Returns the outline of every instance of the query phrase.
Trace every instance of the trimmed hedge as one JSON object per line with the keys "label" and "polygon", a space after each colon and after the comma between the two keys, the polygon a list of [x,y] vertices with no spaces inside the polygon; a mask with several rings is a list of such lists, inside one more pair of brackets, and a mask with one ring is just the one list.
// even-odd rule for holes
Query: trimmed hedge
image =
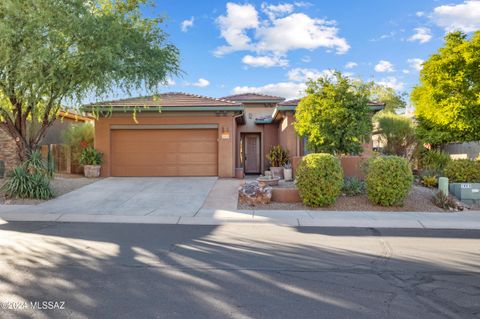
{"label": "trimmed hedge", "polygon": [[384,206],[402,205],[412,186],[413,182],[413,175],[408,161],[404,158],[396,156],[383,156],[381,157],[372,158],[369,162],[367,175],[365,181],[368,198],[372,203]]}
{"label": "trimmed hedge", "polygon": [[328,206],[334,204],[341,191],[343,184],[343,172],[339,159],[330,154],[322,153],[308,154],[303,158],[298,167],[296,173],[296,185],[299,191],[300,197],[305,205],[312,207]]}
{"label": "trimmed hedge", "polygon": [[447,165],[445,169],[445,176],[448,177],[450,183],[480,183],[480,162],[472,160],[466,159],[461,159],[450,161]]}

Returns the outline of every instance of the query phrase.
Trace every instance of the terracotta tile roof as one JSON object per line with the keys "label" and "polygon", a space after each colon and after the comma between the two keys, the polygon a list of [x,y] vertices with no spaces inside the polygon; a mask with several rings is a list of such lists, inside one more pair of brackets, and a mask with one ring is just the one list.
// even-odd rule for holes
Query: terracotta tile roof
{"label": "terracotta tile roof", "polygon": [[277,105],[284,106],[289,106],[294,105],[294,106],[298,105],[298,104],[300,100],[301,99],[291,99],[293,100],[288,100],[280,103]]}
{"label": "terracotta tile roof", "polygon": [[[300,101],[300,99],[291,99],[293,100],[288,100],[280,103],[277,105],[284,106],[297,106]],[[371,101],[367,103],[369,104],[367,105],[372,106],[385,106],[385,103],[376,101]]]}
{"label": "terracotta tile roof", "polygon": [[213,98],[204,96],[180,92],[168,92],[153,96],[140,97],[101,102],[93,103],[87,106],[136,107],[156,107],[160,106],[167,107],[184,107],[207,106],[240,106],[243,104],[223,99]]}
{"label": "terracotta tile roof", "polygon": [[242,94],[233,95],[227,96],[222,98],[225,99],[233,101],[259,101],[266,100],[270,101],[272,100],[277,101],[281,101],[285,100],[285,98],[277,96],[273,96],[255,93],[246,93]]}

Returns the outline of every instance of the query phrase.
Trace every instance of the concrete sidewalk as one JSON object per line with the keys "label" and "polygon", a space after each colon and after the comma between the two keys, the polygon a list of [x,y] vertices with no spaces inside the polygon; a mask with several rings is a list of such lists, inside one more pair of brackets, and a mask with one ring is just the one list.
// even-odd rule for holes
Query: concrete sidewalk
{"label": "concrete sidewalk", "polygon": [[232,210],[203,208],[194,216],[147,216],[92,214],[71,214],[32,212],[23,212],[19,209],[8,212],[0,212],[0,219],[5,222],[12,221],[35,221],[113,223],[170,224],[205,225],[242,224],[271,224],[299,227],[335,227],[388,228],[435,229],[480,229],[480,212],[444,213],[430,213],[408,212],[395,213],[389,212],[356,212],[320,211],[299,210],[295,211],[269,210]]}
{"label": "concrete sidewalk", "polygon": [[[480,229],[480,212],[444,213],[394,212],[351,212],[300,210],[237,210],[238,188],[242,181],[235,179],[199,179],[194,187],[177,187],[182,192],[180,200],[176,199],[176,194],[172,189],[173,182],[185,185],[181,180],[158,179],[140,180],[143,188],[135,193],[129,192],[130,187],[122,186],[135,184],[136,179],[112,179],[102,183],[96,183],[40,205],[0,205],[0,221],[90,222],[95,223],[179,224],[198,225],[247,224],[272,224],[299,227],[340,227],[438,229]],[[134,205],[118,205],[118,197],[124,197],[129,204],[132,196],[141,196],[140,200],[136,200]],[[169,185],[169,191],[160,192],[163,181]],[[151,183],[152,191],[146,190]],[[118,188],[127,188],[119,193]],[[150,213],[153,209],[157,213]],[[203,184],[198,185],[201,180]]]}

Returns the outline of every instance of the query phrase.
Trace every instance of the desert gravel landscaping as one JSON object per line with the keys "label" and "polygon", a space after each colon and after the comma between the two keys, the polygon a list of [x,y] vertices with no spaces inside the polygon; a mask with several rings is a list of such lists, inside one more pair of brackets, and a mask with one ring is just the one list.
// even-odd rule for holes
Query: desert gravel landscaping
{"label": "desert gravel landscaping", "polygon": [[[60,196],[99,180],[100,179],[92,179],[86,178],[80,175],[68,174],[56,174],[54,179],[50,182],[54,193],[56,197]],[[6,199],[3,193],[0,191],[0,204],[11,205],[34,205],[39,204],[46,201],[43,200],[25,199]],[[5,179],[0,181],[1,186],[7,180]]]}
{"label": "desert gravel landscaping", "polygon": [[[432,203],[432,198],[435,193],[436,189],[415,185],[406,200],[404,206],[398,207],[400,206],[385,207],[371,204],[366,195],[361,195],[349,197],[343,195],[339,197],[334,205],[326,207],[316,208],[307,207],[301,203],[287,203],[271,202],[270,204],[253,206],[243,205],[239,203],[238,209],[265,210],[307,210],[330,211],[368,211],[417,212],[447,212]],[[470,208],[476,210],[480,210],[480,205],[475,205]]]}

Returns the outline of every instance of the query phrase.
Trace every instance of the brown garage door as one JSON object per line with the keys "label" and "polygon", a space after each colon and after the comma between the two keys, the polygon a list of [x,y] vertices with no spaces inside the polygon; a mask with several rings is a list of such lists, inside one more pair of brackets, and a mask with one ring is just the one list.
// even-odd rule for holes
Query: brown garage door
{"label": "brown garage door", "polygon": [[216,176],[218,172],[217,129],[165,129],[125,130],[119,129],[111,131],[111,176]]}

